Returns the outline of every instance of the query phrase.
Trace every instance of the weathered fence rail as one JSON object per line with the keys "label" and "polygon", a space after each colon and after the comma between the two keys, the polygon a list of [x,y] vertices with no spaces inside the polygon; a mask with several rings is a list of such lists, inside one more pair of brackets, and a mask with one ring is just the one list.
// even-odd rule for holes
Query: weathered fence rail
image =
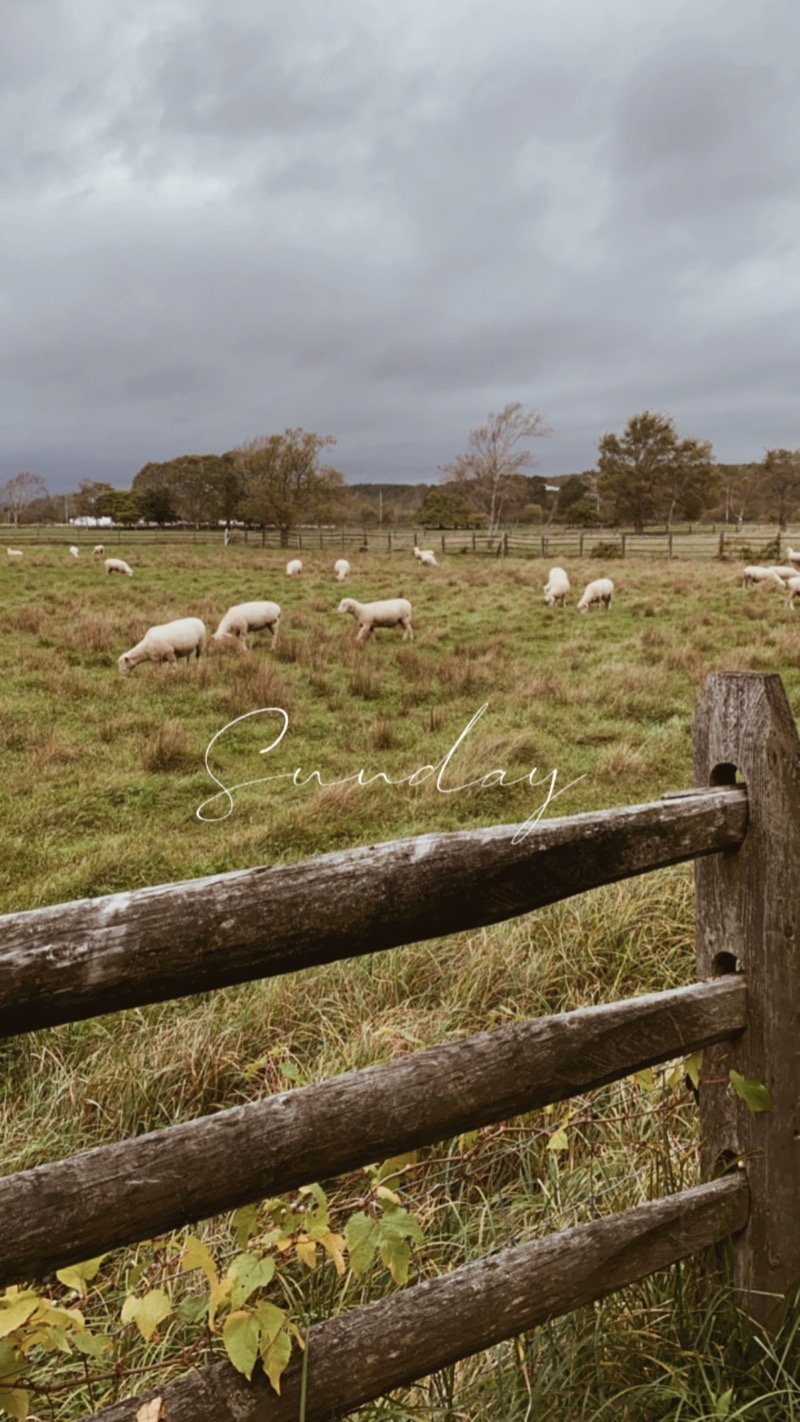
{"label": "weathered fence rail", "polygon": [[[310,1330],[305,1422],[340,1415],[387,1391],[733,1235],[735,1280],[753,1317],[774,1319],[800,1274],[800,1235],[796,1207],[800,1134],[800,980],[796,960],[800,913],[800,742],[780,681],[772,675],[718,674],[709,679],[695,722],[697,788],[648,805],[529,825],[422,837],[324,857],[308,864],[250,870],[16,915],[0,921],[0,1035],[379,950],[505,919],[598,885],[697,858],[698,982],[669,992],[502,1027],[470,1038],[0,1179],[0,1255],[4,1281],[16,1281],[239,1205],[585,1091],[671,1057],[706,1047],[700,1097],[705,1185],[500,1253]],[[285,1375],[280,1399],[262,1381],[248,1385],[223,1363],[160,1390],[169,1422],[272,1422],[297,1417],[302,1364],[296,1357]],[[769,1087],[774,1109],[753,1116],[730,1086],[730,1068]],[[133,1422],[141,1397],[96,1413],[103,1422]]]}

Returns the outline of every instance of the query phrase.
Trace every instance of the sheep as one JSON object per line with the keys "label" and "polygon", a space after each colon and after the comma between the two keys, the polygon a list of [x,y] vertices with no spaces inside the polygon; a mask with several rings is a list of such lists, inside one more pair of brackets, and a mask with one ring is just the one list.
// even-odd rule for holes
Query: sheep
{"label": "sheep", "polygon": [[789,562],[795,564],[800,564],[800,551],[794,550],[788,546],[786,551]]}
{"label": "sheep", "polygon": [[109,558],[104,560],[104,568],[108,574],[115,573],[125,574],[129,576],[133,576],[132,568],[123,560],[116,558]]}
{"label": "sheep", "polygon": [[785,587],[784,581],[774,569],[758,565],[749,565],[744,568],[742,578],[742,586],[746,588],[759,583],[775,583],[779,586]]}
{"label": "sheep", "polygon": [[233,606],[226,612],[213,636],[213,641],[220,641],[225,638],[238,638],[242,646],[247,650],[247,636],[249,632],[267,629],[272,633],[271,650],[276,647],[278,639],[281,609],[277,603],[269,601],[254,601]]}
{"label": "sheep", "polygon": [[23,550],[15,549],[7,547],[7,553],[9,557],[14,558],[19,558],[23,557]]}
{"label": "sheep", "polygon": [[794,599],[800,592],[800,577],[796,574],[787,580],[786,587],[790,590],[788,598],[785,605],[794,611]]}
{"label": "sheep", "polygon": [[406,598],[397,598],[363,604],[351,598],[344,598],[338,608],[338,613],[351,613],[361,625],[355,641],[362,643],[366,641],[376,627],[393,627],[399,625],[403,627],[403,641],[410,640],[414,637],[411,623],[412,605]]}
{"label": "sheep", "polygon": [[423,550],[415,546],[412,551],[415,557],[419,560],[421,565],[426,566],[438,566],[434,551],[429,549]]}
{"label": "sheep", "polygon": [[554,567],[550,569],[547,584],[543,587],[545,603],[549,606],[553,606],[559,602],[563,609],[566,605],[566,596],[570,589],[570,583],[566,573],[561,567]]}
{"label": "sheep", "polygon": [[94,547],[93,552],[93,557],[97,559],[104,557],[105,549],[103,544],[99,544]]}
{"label": "sheep", "polygon": [[796,575],[798,571],[794,566],[788,565],[769,565],[768,571],[777,574],[782,580],[787,580],[791,577]]}
{"label": "sheep", "polygon": [[334,567],[334,572],[336,576],[336,580],[341,582],[345,580],[351,571],[351,566],[348,560],[341,558],[336,560]]}
{"label": "sheep", "polygon": [[79,549],[76,545],[69,546],[69,550],[70,555],[77,559],[79,556]]}
{"label": "sheep", "polygon": [[290,576],[301,574],[303,566],[301,559],[293,559],[288,562],[286,566],[286,574]]}
{"label": "sheep", "polygon": [[205,646],[206,638],[206,629],[202,620],[196,617],[185,617],[165,624],[151,627],[137,644],[118,658],[119,671],[126,674],[139,663],[149,660],[155,662],[166,661],[175,666],[178,657],[190,657],[194,652],[199,659]]}
{"label": "sheep", "polygon": [[614,584],[610,578],[599,578],[588,583],[577,605],[578,611],[582,612],[588,612],[590,605],[602,603],[606,609],[610,608],[614,591]]}

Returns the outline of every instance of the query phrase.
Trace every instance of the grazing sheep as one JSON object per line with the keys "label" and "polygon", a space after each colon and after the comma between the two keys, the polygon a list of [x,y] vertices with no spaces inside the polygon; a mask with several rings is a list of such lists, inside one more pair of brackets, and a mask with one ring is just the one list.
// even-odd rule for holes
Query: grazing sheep
{"label": "grazing sheep", "polygon": [[786,604],[791,610],[794,610],[794,599],[800,592],[800,577],[796,574],[787,579],[786,586],[790,591]]}
{"label": "grazing sheep", "polygon": [[336,580],[341,582],[345,580],[351,571],[351,566],[348,560],[341,558],[334,563],[334,572],[336,576]]}
{"label": "grazing sheep", "polygon": [[787,547],[786,554],[790,563],[796,564],[800,564],[800,551],[794,550],[790,547]]}
{"label": "grazing sheep", "polygon": [[286,573],[291,576],[298,575],[302,572],[303,565],[301,559],[293,559],[288,562],[286,566]]}
{"label": "grazing sheep", "polygon": [[554,567],[550,569],[547,583],[544,587],[544,600],[548,606],[553,606],[558,602],[562,607],[566,607],[566,596],[570,589],[570,583],[566,573],[561,567]]}
{"label": "grazing sheep", "polygon": [[798,570],[794,566],[788,565],[769,565],[768,571],[777,574],[781,579],[786,580],[791,577],[796,575]]}
{"label": "grazing sheep", "polygon": [[190,657],[194,652],[199,659],[204,648],[206,639],[206,627],[200,618],[186,617],[162,625],[152,626],[138,644],[118,658],[119,672],[126,673],[143,661],[161,662],[166,661],[175,666],[178,657]]}
{"label": "grazing sheep", "polygon": [[97,559],[104,557],[105,549],[103,544],[99,544],[94,547],[93,552],[93,557]]}
{"label": "grazing sheep", "polygon": [[115,573],[126,574],[129,576],[133,576],[132,568],[123,560],[116,558],[109,558],[104,560],[104,568],[108,574]]}
{"label": "grazing sheep", "polygon": [[78,546],[73,545],[69,547],[69,552],[75,559],[79,558],[79,550]]}
{"label": "grazing sheep", "polygon": [[610,578],[599,578],[588,583],[577,605],[579,612],[588,612],[590,605],[602,603],[606,609],[610,608],[614,591],[614,584]]}
{"label": "grazing sheep", "polygon": [[15,549],[7,547],[7,553],[9,557],[14,558],[19,558],[23,557],[23,550]]}
{"label": "grazing sheep", "polygon": [[747,587],[761,583],[774,583],[782,587],[786,586],[783,579],[774,569],[759,565],[749,565],[744,568],[742,578],[742,586]]}
{"label": "grazing sheep", "polygon": [[338,613],[351,613],[361,625],[356,639],[358,643],[366,641],[376,627],[393,627],[398,625],[403,627],[403,641],[413,639],[413,632],[411,624],[412,605],[407,599],[397,598],[363,604],[351,598],[344,598],[338,608]]}
{"label": "grazing sheep", "polygon": [[267,629],[272,633],[271,650],[277,646],[281,609],[277,603],[269,601],[254,601],[233,606],[226,612],[213,636],[213,640],[217,641],[230,637],[239,639],[243,647],[247,649],[247,636],[249,632]]}
{"label": "grazing sheep", "polygon": [[434,551],[429,549],[423,550],[415,546],[413,550],[413,554],[419,561],[422,566],[438,566]]}

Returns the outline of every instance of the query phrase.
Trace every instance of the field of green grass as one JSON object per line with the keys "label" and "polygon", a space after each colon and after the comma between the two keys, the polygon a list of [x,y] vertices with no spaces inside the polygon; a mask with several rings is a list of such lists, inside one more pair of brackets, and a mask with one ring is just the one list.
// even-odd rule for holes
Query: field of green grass
{"label": "field of green grass", "polygon": [[[546,817],[648,800],[692,784],[691,718],[706,675],[716,669],[778,672],[800,716],[800,623],[777,588],[740,589],[735,566],[713,562],[569,563],[575,593],[566,612],[542,604],[548,563],[449,556],[438,569],[420,569],[410,556],[362,553],[346,586],[333,582],[333,554],[308,552],[302,577],[289,579],[277,549],[138,546],[133,579],[116,577],[44,544],[1,570],[5,629],[0,648],[4,743],[0,845],[0,913],[259,864],[279,863],[420,832],[524,821],[541,807],[558,772]],[[520,1018],[668,987],[693,979],[692,870],[681,868],[595,892],[508,925],[1,1043],[0,1133],[5,1173]],[[779,1342],[749,1341],[703,1263],[683,1267],[360,1412],[361,1419],[675,1419],[800,1417],[794,1321]],[[580,1101],[451,1142],[406,1162],[392,1183],[421,1228],[410,1277],[431,1275],[499,1246],[691,1183],[696,1177],[695,1114],[680,1070],[632,1080]],[[177,1311],[152,1344],[137,1346],[132,1325],[113,1327],[116,1368],[97,1367],[92,1385],[70,1357],[32,1372],[31,1415],[66,1420],[159,1379],[162,1360],[203,1358],[219,1341],[201,1338],[171,1238],[107,1260],[83,1309],[101,1315],[144,1278],[174,1293]],[[255,633],[250,651],[214,645],[203,661],[118,672],[116,659],[153,624],[192,613],[213,629],[230,603],[271,598],[284,607],[279,648]],[[312,1272],[288,1254],[274,1286],[302,1325],[392,1286],[384,1268],[339,1281],[329,1261]],[[403,594],[414,603],[414,641],[385,630],[359,648],[353,619],[336,612],[342,594],[365,600]],[[618,585],[614,607],[580,616],[574,608],[584,581],[605,573]],[[329,1188],[332,1221],[340,1229],[369,1189],[362,1175]],[[234,1247],[225,1220],[204,1227],[221,1263]],[[420,766],[438,765],[458,743],[440,780],[405,783]]]}

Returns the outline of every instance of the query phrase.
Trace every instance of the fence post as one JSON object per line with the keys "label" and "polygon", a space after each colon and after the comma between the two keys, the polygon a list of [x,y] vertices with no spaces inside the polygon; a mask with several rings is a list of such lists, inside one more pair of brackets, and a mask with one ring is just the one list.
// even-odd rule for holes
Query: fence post
{"label": "fence post", "polygon": [[472,533],[472,551],[474,555],[476,552],[476,534],[474,530]]}
{"label": "fence post", "polygon": [[[700,1091],[702,1167],[707,1179],[720,1173],[720,1162],[737,1160],[746,1171],[752,1199],[748,1226],[734,1240],[734,1282],[751,1317],[773,1327],[780,1321],[784,1296],[800,1278],[800,1214],[797,1203],[800,1174],[800,977],[798,962],[800,935],[800,741],[781,680],[776,674],[716,673],[710,675],[696,712],[694,730],[696,780],[699,785],[734,783],[737,769],[748,786],[748,830],[741,849],[697,860],[697,976],[711,978],[742,968],[748,987],[748,1027],[738,1038],[705,1051]],[[769,1089],[772,1107],[752,1112],[731,1085],[730,1070]]]}
{"label": "fence post", "polygon": [[673,557],[673,535],[670,530],[668,537],[668,558],[671,560]]}
{"label": "fence post", "polygon": [[624,560],[626,553],[626,537],[625,533],[621,533],[621,556]]}

